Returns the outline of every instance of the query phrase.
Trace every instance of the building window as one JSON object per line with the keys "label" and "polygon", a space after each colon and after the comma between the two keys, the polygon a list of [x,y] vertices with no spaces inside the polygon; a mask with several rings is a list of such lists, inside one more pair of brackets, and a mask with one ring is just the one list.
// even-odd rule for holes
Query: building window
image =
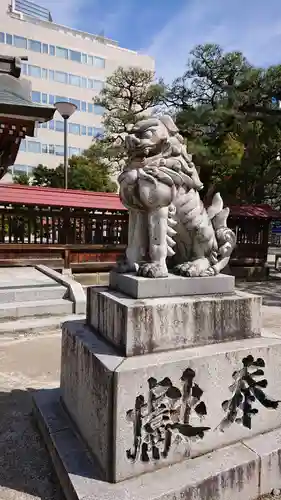
{"label": "building window", "polygon": [[48,123],[47,122],[43,122],[41,125],[42,128],[48,128]]}
{"label": "building window", "polygon": [[93,131],[94,131],[93,127],[88,127],[88,136],[92,136],[91,137],[93,136]]}
{"label": "building window", "polygon": [[73,61],[82,63],[81,62],[81,52],[71,50],[69,51],[70,57],[70,59]]}
{"label": "building window", "polygon": [[55,153],[55,146],[53,144],[49,144],[48,149],[49,154],[50,154],[54,155]]}
{"label": "building window", "polygon": [[33,172],[36,167],[32,166],[27,166],[27,172],[29,175],[33,175]]}
{"label": "building window", "polygon": [[5,43],[5,33],[1,32],[0,33],[0,43]]}
{"label": "building window", "polygon": [[28,68],[28,75],[34,77],[41,78],[41,68],[38,66],[29,65]]}
{"label": "building window", "polygon": [[37,91],[32,91],[32,101],[36,103],[41,103],[41,93]]}
{"label": "building window", "polygon": [[62,132],[64,129],[64,123],[65,122],[61,121],[56,120],[55,123],[55,130],[59,132]]}
{"label": "building window", "polygon": [[72,85],[80,87],[81,82],[79,81],[81,80],[80,76],[75,75],[71,74],[69,74],[69,83]]}
{"label": "building window", "polygon": [[15,174],[17,175],[27,173],[27,166],[25,165],[21,165],[17,164],[13,166],[13,172],[14,176]]}
{"label": "building window", "polygon": [[68,82],[68,77],[67,73],[58,71],[56,71],[55,74],[55,81],[61,83],[67,84]]}
{"label": "building window", "polygon": [[32,2],[29,1],[15,0],[13,7],[14,7],[15,11],[19,12],[18,11],[33,17],[44,20],[45,21],[52,21],[51,15],[49,10]]}
{"label": "building window", "polygon": [[87,64],[87,54],[82,53],[82,62],[83,64]]}
{"label": "building window", "polygon": [[93,113],[93,104],[92,103],[88,103],[88,111],[89,113]]}
{"label": "building window", "polygon": [[41,144],[40,142],[32,141],[28,141],[28,152],[33,153],[41,153]]}
{"label": "building window", "polygon": [[54,80],[55,76],[55,72],[53,70],[49,70],[49,78],[50,80]]}
{"label": "building window", "polygon": [[23,74],[26,75],[28,74],[28,65],[24,63],[21,63],[21,69]]}
{"label": "building window", "polygon": [[44,79],[48,79],[48,70],[44,68],[42,68],[42,78]]}
{"label": "building window", "polygon": [[6,33],[6,44],[12,45],[13,43],[13,38],[11,34]]}
{"label": "building window", "polygon": [[63,96],[55,96],[56,101],[54,102],[68,102],[68,98],[67,98]]}
{"label": "building window", "polygon": [[48,44],[43,43],[42,45],[43,47],[43,53],[48,54]]}
{"label": "building window", "polygon": [[102,116],[104,113],[104,108],[101,106],[97,104],[94,104],[94,113],[97,115]]}
{"label": "building window", "polygon": [[55,96],[53,95],[49,95],[49,104],[53,105],[55,102]]}
{"label": "building window", "polygon": [[98,57],[94,57],[94,65],[98,68],[104,69],[105,67],[105,59]]}
{"label": "building window", "polygon": [[55,155],[60,156],[64,156],[64,146],[60,145],[55,145]]}
{"label": "building window", "polygon": [[42,102],[43,104],[47,104],[48,102],[48,97],[46,93],[42,93],[41,99],[42,97]]}
{"label": "building window", "polygon": [[99,80],[94,80],[93,87],[95,90],[100,91],[102,90],[104,86],[104,82]]}
{"label": "building window", "polygon": [[83,77],[81,77],[81,85],[83,88],[87,88],[87,78]]}
{"label": "building window", "polygon": [[54,130],[54,120],[50,120],[52,121],[49,121],[49,128],[50,130]]}
{"label": "building window", "polygon": [[46,144],[42,144],[42,152],[43,154],[47,154],[48,152],[48,145]]}
{"label": "building window", "polygon": [[59,57],[66,59],[68,59],[68,49],[61,47],[56,46],[56,56]]}
{"label": "building window", "polygon": [[14,35],[14,46],[18,48],[22,48],[26,49],[27,47],[27,39],[23,37]]}
{"label": "building window", "polygon": [[87,134],[87,127],[83,125],[81,127],[81,135],[86,136]]}
{"label": "building window", "polygon": [[77,110],[81,111],[80,110],[80,101],[76,99],[70,98],[69,97],[69,102],[77,106]]}
{"label": "building window", "polygon": [[51,45],[49,47],[49,51],[50,55],[55,56],[55,46]]}
{"label": "building window", "polygon": [[73,123],[69,123],[69,133],[71,133],[76,135],[80,135],[80,125],[78,124]]}
{"label": "building window", "polygon": [[88,64],[93,66],[94,64],[94,60],[93,56],[89,55],[88,56]]}
{"label": "building window", "polygon": [[33,51],[40,53],[41,53],[41,42],[34,40],[29,40],[28,43],[28,48]]}
{"label": "building window", "polygon": [[21,140],[21,141],[20,145],[19,150],[25,152],[26,150],[26,140]]}
{"label": "building window", "polygon": [[69,154],[70,158],[72,156],[78,156],[80,153],[80,149],[78,148],[73,147],[69,147]]}
{"label": "building window", "polygon": [[82,101],[81,104],[81,111],[83,112],[87,112],[87,103],[84,101]]}
{"label": "building window", "polygon": [[104,132],[103,128],[94,128],[94,134],[93,132],[94,137],[98,137],[102,138],[104,134]]}

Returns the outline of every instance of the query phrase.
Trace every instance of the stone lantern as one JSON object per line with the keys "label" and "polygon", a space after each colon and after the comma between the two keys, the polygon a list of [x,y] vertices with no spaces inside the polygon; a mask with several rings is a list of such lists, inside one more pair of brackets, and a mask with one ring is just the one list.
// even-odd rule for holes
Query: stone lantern
{"label": "stone lantern", "polygon": [[34,104],[31,100],[31,82],[26,79],[20,79],[21,69],[21,58],[0,55],[0,180],[6,174],[8,167],[14,164],[20,146],[21,140],[28,136],[33,137],[36,123],[46,122],[52,119],[55,112],[55,107]]}

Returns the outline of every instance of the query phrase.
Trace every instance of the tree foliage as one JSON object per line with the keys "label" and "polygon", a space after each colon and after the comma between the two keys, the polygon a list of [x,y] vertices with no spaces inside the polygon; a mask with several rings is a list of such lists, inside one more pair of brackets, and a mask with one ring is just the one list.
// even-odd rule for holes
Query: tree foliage
{"label": "tree foliage", "polygon": [[15,184],[24,185],[30,185],[30,179],[29,175],[25,173],[20,173],[22,174],[14,175],[13,177],[13,181]]}
{"label": "tree foliage", "polygon": [[122,167],[126,158],[126,152],[124,151],[122,140],[117,143],[116,138],[121,137],[139,120],[144,118],[156,111],[157,107],[162,101],[164,94],[164,83],[154,83],[154,72],[134,67],[125,68],[119,67],[113,74],[106,79],[105,85],[99,95],[94,101],[104,108],[103,123],[105,131],[105,135],[102,141],[104,149],[104,153],[107,161],[115,171],[119,171]]}
{"label": "tree foliage", "polygon": [[[95,145],[92,145],[89,149],[84,152],[84,155],[78,156],[74,156],[69,159],[68,178],[68,189],[77,189],[101,192],[116,192],[117,188],[116,183],[111,180],[109,167],[96,161],[95,155],[96,155]],[[41,186],[57,188],[64,188],[64,167],[61,163],[56,169],[51,169],[46,166],[40,165],[34,170],[33,175],[32,185],[37,186]]]}
{"label": "tree foliage", "polygon": [[154,72],[133,67],[127,69],[120,67],[111,75],[107,79],[105,85],[100,94],[94,101],[105,109],[103,123],[107,134],[121,134],[128,131],[128,128],[138,120],[150,113],[161,101],[164,91],[164,86],[159,83],[154,83]]}
{"label": "tree foliage", "polygon": [[166,88],[166,102],[175,112],[178,125],[187,142],[189,151],[194,154],[196,163],[200,166],[200,176],[205,185],[205,195],[207,199],[219,189],[228,200],[252,203],[260,203],[267,201],[273,184],[278,188],[278,181],[281,171],[281,163],[279,157],[281,142],[281,122],[276,105],[272,103],[272,97],[280,93],[281,83],[281,66],[276,66],[266,69],[254,68],[240,52],[225,52],[217,45],[208,44],[196,47],[192,52],[186,71],[183,76],[175,80],[172,85]]}

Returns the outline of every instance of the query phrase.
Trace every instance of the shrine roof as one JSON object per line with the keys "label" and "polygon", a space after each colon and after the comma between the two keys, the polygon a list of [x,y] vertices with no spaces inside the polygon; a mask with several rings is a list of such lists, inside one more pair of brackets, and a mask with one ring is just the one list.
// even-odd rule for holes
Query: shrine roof
{"label": "shrine roof", "polygon": [[0,114],[9,116],[18,115],[29,118],[30,117],[45,121],[51,120],[55,112],[55,108],[51,106],[44,106],[40,104],[36,104],[13,92],[6,88],[0,90]]}
{"label": "shrine roof", "polygon": [[230,210],[230,215],[233,217],[245,217],[260,218],[277,219],[281,219],[281,211],[276,210],[267,204],[258,204],[256,205],[235,205],[229,206]]}
{"label": "shrine roof", "polygon": [[124,211],[126,210],[120,200],[119,195],[112,193],[106,193],[77,190],[40,187],[30,187],[13,184],[4,184],[0,186],[0,203],[6,203],[26,205],[59,206],[78,208],[92,208],[92,209]]}

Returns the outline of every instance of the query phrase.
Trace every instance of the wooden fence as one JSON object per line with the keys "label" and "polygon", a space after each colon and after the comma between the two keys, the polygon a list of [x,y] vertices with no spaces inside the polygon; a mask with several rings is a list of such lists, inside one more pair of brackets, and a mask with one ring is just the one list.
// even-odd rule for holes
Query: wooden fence
{"label": "wooden fence", "polygon": [[33,265],[40,262],[58,268],[63,267],[82,268],[87,266],[94,270],[106,270],[112,266],[118,256],[124,252],[127,243],[128,223],[128,217],[125,211],[99,211],[92,209],[74,209],[67,207],[58,207],[4,205],[0,206],[0,265]]}
{"label": "wooden fence", "polygon": [[[127,211],[84,209],[54,206],[50,207],[27,205],[6,204],[0,207],[0,265],[4,266],[13,265],[33,265],[40,262],[55,268],[70,267],[74,270],[86,269],[104,271],[110,269],[118,257],[123,254],[127,243],[128,227],[128,216]],[[229,216],[229,225],[234,231],[237,237],[237,245],[231,259],[231,266],[246,266],[265,265],[267,258],[270,222],[268,218],[236,217]]]}

